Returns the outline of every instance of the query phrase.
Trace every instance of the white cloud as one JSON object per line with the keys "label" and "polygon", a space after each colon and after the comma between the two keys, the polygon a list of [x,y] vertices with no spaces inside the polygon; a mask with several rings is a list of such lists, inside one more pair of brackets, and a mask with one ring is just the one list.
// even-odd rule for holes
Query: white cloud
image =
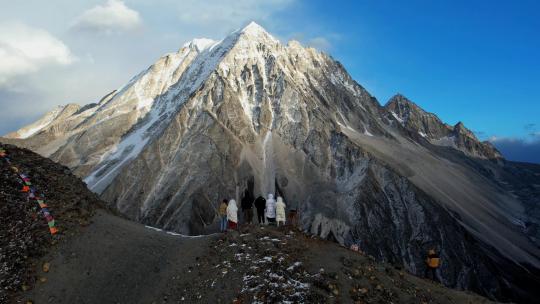
{"label": "white cloud", "polygon": [[317,37],[310,39],[307,43],[307,45],[312,47],[318,50],[324,51],[328,51],[331,47],[331,42],[330,44],[329,40],[324,37]]}
{"label": "white cloud", "polygon": [[[222,38],[232,30],[239,28],[253,20],[263,25],[274,34],[289,31],[289,25],[281,19],[279,14],[294,5],[299,0],[271,0],[267,1],[249,0],[161,0],[157,1],[137,0],[112,1],[106,0],[90,0],[84,1],[62,0],[53,1],[59,9],[53,9],[48,1],[32,1],[32,11],[21,1],[1,1],[0,20],[10,20],[28,24],[37,24],[62,40],[69,48],[68,62],[74,61],[72,53],[78,56],[77,62],[66,67],[53,57],[46,66],[20,55],[18,50],[4,43],[0,45],[0,58],[3,62],[2,70],[17,71],[17,76],[9,76],[12,80],[0,87],[0,134],[18,129],[57,105],[72,102],[83,104],[96,101],[110,91],[123,85],[133,76],[150,65],[161,55],[176,50],[185,42],[197,37]],[[6,29],[0,21],[0,31]],[[82,32],[98,35],[81,35]],[[8,73],[0,73],[0,78]]]}
{"label": "white cloud", "polygon": [[96,6],[83,12],[81,15],[77,17],[73,26],[74,28],[78,29],[102,32],[109,34],[117,32],[133,30],[141,26],[142,22],[140,15],[138,12],[126,6],[124,2],[119,0],[108,0],[105,4]]}
{"label": "white cloud", "polygon": [[531,162],[536,163],[540,163],[540,133],[536,132],[530,134],[527,138],[511,137],[500,137],[492,136],[489,140],[507,159],[517,161]]}
{"label": "white cloud", "polygon": [[43,67],[51,65],[69,65],[76,59],[70,50],[62,41],[55,37],[45,30],[28,26],[21,23],[0,24],[0,85],[5,84],[14,77],[35,72]]}

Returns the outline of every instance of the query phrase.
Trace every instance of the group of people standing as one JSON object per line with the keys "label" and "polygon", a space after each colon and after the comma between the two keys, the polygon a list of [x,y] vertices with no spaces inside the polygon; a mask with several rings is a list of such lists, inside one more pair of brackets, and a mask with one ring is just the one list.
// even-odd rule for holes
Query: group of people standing
{"label": "group of people standing", "polygon": [[[285,224],[286,218],[286,205],[282,197],[278,196],[276,201],[273,194],[268,194],[267,200],[261,196],[254,199],[247,190],[246,190],[241,201],[241,206],[244,222],[248,224],[252,224],[254,214],[252,209],[256,209],[258,222],[260,225],[267,224],[280,226]],[[236,229],[238,225],[238,207],[236,201],[233,199],[229,200],[223,199],[219,207],[220,223],[220,229],[222,232],[228,229]]]}

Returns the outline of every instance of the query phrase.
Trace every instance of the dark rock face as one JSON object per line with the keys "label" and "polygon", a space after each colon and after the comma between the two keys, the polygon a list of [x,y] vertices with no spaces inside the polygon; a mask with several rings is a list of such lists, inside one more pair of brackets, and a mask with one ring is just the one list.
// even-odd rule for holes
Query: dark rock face
{"label": "dark rock face", "polygon": [[[286,47],[255,24],[218,42],[193,42],[176,53],[165,56],[121,89],[87,110],[84,118],[77,112],[68,118],[82,123],[55,138],[58,149],[51,149],[51,157],[69,166],[86,181],[90,188],[128,217],[153,226],[188,234],[206,233],[217,229],[217,203],[224,197],[239,199],[246,188],[255,195],[271,193],[282,195],[288,207],[298,207],[302,228],[345,245],[359,242],[362,249],[374,256],[403,266],[415,274],[423,274],[425,251],[436,246],[445,261],[442,266],[443,282],[450,286],[475,290],[494,297],[505,298],[505,284],[516,285],[518,269],[540,269],[539,248],[517,223],[532,216],[525,212],[530,204],[525,198],[512,195],[485,172],[499,173],[504,162],[492,146],[480,142],[461,123],[452,128],[398,94],[384,107],[350,77],[340,64],[327,55],[291,42]],[[39,141],[49,131],[49,126],[35,135],[18,141],[30,143]]]}
{"label": "dark rock face", "polygon": [[462,122],[457,123],[454,127],[444,123],[434,114],[425,111],[401,94],[397,94],[389,100],[385,107],[390,112],[392,117],[405,128],[425,138],[432,144],[452,147],[463,152],[469,156],[490,159],[502,159],[502,155],[497,151],[495,147],[488,142],[480,142],[472,132],[466,128]]}
{"label": "dark rock face", "polygon": [[445,124],[434,114],[426,112],[414,103],[401,94],[397,94],[391,98],[385,106],[386,109],[391,112],[392,116],[405,127],[424,134],[427,137],[431,139],[439,139],[448,136],[450,128],[449,126]]}

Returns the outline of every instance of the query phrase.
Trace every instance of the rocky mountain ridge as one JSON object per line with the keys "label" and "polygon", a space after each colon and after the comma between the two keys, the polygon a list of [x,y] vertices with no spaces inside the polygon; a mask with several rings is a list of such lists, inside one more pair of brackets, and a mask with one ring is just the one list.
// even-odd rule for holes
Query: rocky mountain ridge
{"label": "rocky mountain ridge", "polygon": [[480,142],[473,132],[466,128],[464,124],[460,122],[453,126],[444,123],[434,114],[427,112],[401,94],[395,94],[387,103],[385,107],[391,114],[401,125],[427,139],[431,144],[451,147],[461,151],[472,157],[491,159],[501,159],[503,158],[499,151],[488,141]]}

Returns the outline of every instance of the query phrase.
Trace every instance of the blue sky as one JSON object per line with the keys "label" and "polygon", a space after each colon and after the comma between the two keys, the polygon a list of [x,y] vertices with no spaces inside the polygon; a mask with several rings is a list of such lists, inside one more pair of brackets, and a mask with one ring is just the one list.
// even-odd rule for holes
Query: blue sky
{"label": "blue sky", "polygon": [[[0,86],[0,133],[11,131],[32,120],[56,104],[92,102],[121,85],[164,53],[177,50],[184,42],[196,37],[220,38],[253,19],[283,41],[294,39],[324,50],[343,63],[354,78],[384,104],[393,94],[400,92],[428,111],[435,113],[444,121],[452,124],[462,121],[482,139],[490,139],[511,159],[540,162],[540,99],[536,93],[540,85],[540,1],[322,1],[280,0],[261,1],[239,0],[235,1],[111,0],[68,1],[62,0],[20,2],[0,0]],[[26,35],[34,37],[44,31],[48,34],[49,44],[61,44],[66,48],[56,47],[45,59],[39,58],[13,66],[5,55],[6,32],[19,33],[18,39],[24,39]]]}

